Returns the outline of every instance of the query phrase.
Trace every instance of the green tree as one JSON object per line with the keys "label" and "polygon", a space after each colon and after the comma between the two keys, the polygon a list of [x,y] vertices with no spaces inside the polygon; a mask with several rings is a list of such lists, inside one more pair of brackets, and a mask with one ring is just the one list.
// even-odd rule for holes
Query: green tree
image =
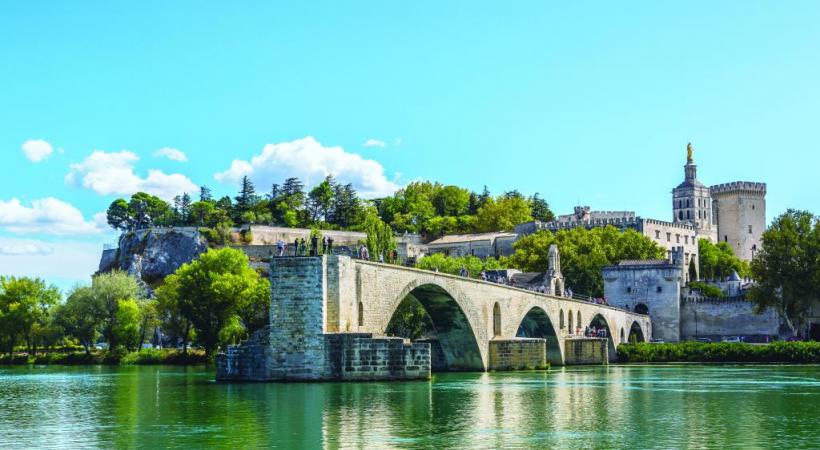
{"label": "green tree", "polygon": [[308,201],[311,222],[325,221],[333,204],[333,200],[335,189],[335,181],[332,175],[328,175],[325,179],[311,190],[308,196],[309,202]]}
{"label": "green tree", "polygon": [[775,219],[762,236],[762,249],[758,251],[751,265],[751,273],[756,282],[748,291],[748,297],[755,305],[756,311],[761,312],[768,308],[773,308],[780,316],[795,335],[804,329],[812,307],[820,302],[820,292],[817,288],[820,283],[820,225],[817,218],[809,212],[790,209]]}
{"label": "green tree", "polygon": [[180,342],[183,346],[183,352],[187,354],[188,348],[188,344],[194,339],[193,329],[193,325],[189,318],[182,314],[180,296],[184,294],[179,284],[179,277],[170,276],[165,278],[164,282],[156,290],[157,302],[156,306],[157,316],[163,331],[170,336],[173,342]]}
{"label": "green tree", "polygon": [[602,267],[628,259],[655,259],[664,258],[666,252],[650,239],[631,229],[621,231],[611,226],[589,229],[581,228],[562,230],[554,234],[548,231],[542,231],[523,237],[514,244],[515,252],[509,259],[512,266],[524,271],[535,272],[545,272],[548,267],[548,252],[550,245],[557,244],[561,257],[561,267],[567,286],[577,293],[598,296],[603,296]]}
{"label": "green tree", "polygon": [[213,202],[212,192],[211,189],[204,185],[200,187],[200,196],[199,194],[200,200],[198,201],[205,202]]}
{"label": "green tree", "polygon": [[121,198],[113,201],[107,210],[106,216],[107,218],[107,222],[112,228],[124,231],[132,229],[134,225],[134,218],[129,206],[128,202]]}
{"label": "green tree", "polygon": [[30,354],[34,353],[34,332],[37,326],[43,327],[48,324],[50,308],[59,301],[60,295],[56,287],[47,285],[42,279],[25,277],[0,277],[0,340],[5,345],[7,353],[11,354],[15,345],[22,340],[25,344]]}
{"label": "green tree", "polygon": [[[111,350],[115,349],[120,345],[119,338],[121,334],[118,331],[120,325],[117,321],[122,317],[117,314],[122,301],[131,300],[138,302],[144,298],[144,293],[136,278],[122,271],[113,271],[93,276],[89,294],[93,297],[93,304],[100,309],[98,315],[102,318],[101,331]],[[123,327],[131,324],[122,324]]]}
{"label": "green tree", "polygon": [[239,193],[235,198],[234,211],[235,221],[240,222],[244,214],[250,211],[258,200],[258,199],[255,193],[255,187],[248,176],[243,176]]}
{"label": "green tree", "polygon": [[532,220],[532,211],[529,202],[521,196],[503,196],[496,199],[491,199],[486,202],[484,206],[480,207],[476,216],[476,231],[481,232],[504,231],[512,231],[516,225]]}
{"label": "green tree", "polygon": [[90,349],[98,339],[104,318],[104,309],[95,296],[90,286],[79,286],[72,289],[68,296],[67,301],[58,307],[55,313],[55,321],[64,331],[68,335],[77,339],[85,349],[86,354],[90,354]]}
{"label": "green tree", "polygon": [[235,316],[242,320],[246,335],[256,331],[255,327],[266,322],[266,318],[258,321],[252,316],[257,312],[263,315],[269,300],[269,282],[261,277],[249,266],[247,256],[241,251],[229,248],[224,248],[219,250],[210,250],[195,260],[178,268],[175,273],[166,278],[163,295],[175,299],[180,314],[189,320],[196,332],[197,338],[209,355],[223,342],[219,335]]}
{"label": "green tree", "polygon": [[555,220],[555,215],[550,209],[548,203],[544,199],[540,198],[539,194],[535,193],[530,199],[531,208],[532,212],[532,217],[536,220],[543,222],[551,222]]}
{"label": "green tree", "polygon": [[140,305],[132,298],[123,299],[117,300],[117,307],[114,315],[115,319],[111,330],[117,343],[130,351],[137,351],[141,345],[140,338],[140,328],[141,322]]}
{"label": "green tree", "polygon": [[748,263],[736,257],[730,245],[725,242],[720,242],[716,244],[712,244],[708,239],[700,239],[698,242],[700,273],[701,278],[706,279],[721,279],[730,276],[734,270],[742,277],[747,277],[749,274],[749,267]]}

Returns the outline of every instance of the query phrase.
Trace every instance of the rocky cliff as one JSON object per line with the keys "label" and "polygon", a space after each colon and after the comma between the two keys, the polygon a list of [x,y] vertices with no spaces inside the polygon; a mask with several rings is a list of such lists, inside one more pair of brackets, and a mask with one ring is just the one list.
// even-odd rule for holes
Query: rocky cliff
{"label": "rocky cliff", "polygon": [[104,250],[100,261],[99,272],[105,272],[118,269],[124,270],[151,285],[161,280],[172,273],[183,264],[191,261],[208,248],[206,240],[196,229],[182,228],[160,229],[141,230],[124,233],[119,240],[117,250]]}

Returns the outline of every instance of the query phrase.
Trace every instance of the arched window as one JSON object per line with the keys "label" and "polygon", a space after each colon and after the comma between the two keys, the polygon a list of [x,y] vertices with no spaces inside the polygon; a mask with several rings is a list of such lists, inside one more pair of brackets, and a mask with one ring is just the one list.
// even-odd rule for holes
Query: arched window
{"label": "arched window", "polygon": [[362,302],[358,302],[358,323],[359,327],[364,325],[364,321],[363,306]]}
{"label": "arched window", "polygon": [[643,303],[638,303],[635,307],[635,312],[639,314],[648,314],[648,306]]}
{"label": "arched window", "polygon": [[572,334],[574,330],[573,325],[573,314],[571,310],[568,313],[568,331],[571,335]]}
{"label": "arched window", "polygon": [[499,304],[495,303],[493,310],[493,331],[495,337],[501,335],[501,313]]}
{"label": "arched window", "polygon": [[564,317],[564,313],[562,309],[561,309],[559,313],[559,329],[564,329],[565,325]]}

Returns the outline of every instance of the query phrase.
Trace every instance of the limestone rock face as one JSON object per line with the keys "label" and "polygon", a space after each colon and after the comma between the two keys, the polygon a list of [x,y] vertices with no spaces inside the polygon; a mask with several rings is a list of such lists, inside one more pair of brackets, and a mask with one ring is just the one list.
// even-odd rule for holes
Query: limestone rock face
{"label": "limestone rock face", "polygon": [[110,262],[111,256],[104,254],[100,267],[101,271],[121,269],[149,284],[156,282],[171,274],[183,264],[191,261],[208,248],[206,240],[195,229],[152,229],[124,233],[120,238],[115,262]]}

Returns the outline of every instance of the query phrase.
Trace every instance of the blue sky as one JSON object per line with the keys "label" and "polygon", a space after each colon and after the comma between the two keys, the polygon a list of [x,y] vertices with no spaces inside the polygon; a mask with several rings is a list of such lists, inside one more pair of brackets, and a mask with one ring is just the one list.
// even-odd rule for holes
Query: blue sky
{"label": "blue sky", "polygon": [[[496,194],[509,189],[541,193],[560,214],[580,203],[599,209],[628,209],[648,218],[671,219],[670,191],[682,178],[686,142],[693,141],[700,179],[708,184],[739,180],[767,182],[769,220],[790,206],[820,212],[816,172],[820,162],[816,145],[820,104],[820,2],[570,2],[292,2],[243,2],[241,7],[220,2],[20,2],[4,4],[0,20],[0,162],[5,169],[0,186],[0,273],[40,275],[66,287],[91,275],[102,243],[116,240],[99,215],[112,200],[139,188],[163,195],[205,184],[219,194],[234,193],[236,178],[248,173],[263,191],[273,181],[294,173],[312,183],[329,170],[375,196],[420,178],[479,189],[485,184]],[[168,159],[177,153],[162,148],[181,150],[187,161]]]}

